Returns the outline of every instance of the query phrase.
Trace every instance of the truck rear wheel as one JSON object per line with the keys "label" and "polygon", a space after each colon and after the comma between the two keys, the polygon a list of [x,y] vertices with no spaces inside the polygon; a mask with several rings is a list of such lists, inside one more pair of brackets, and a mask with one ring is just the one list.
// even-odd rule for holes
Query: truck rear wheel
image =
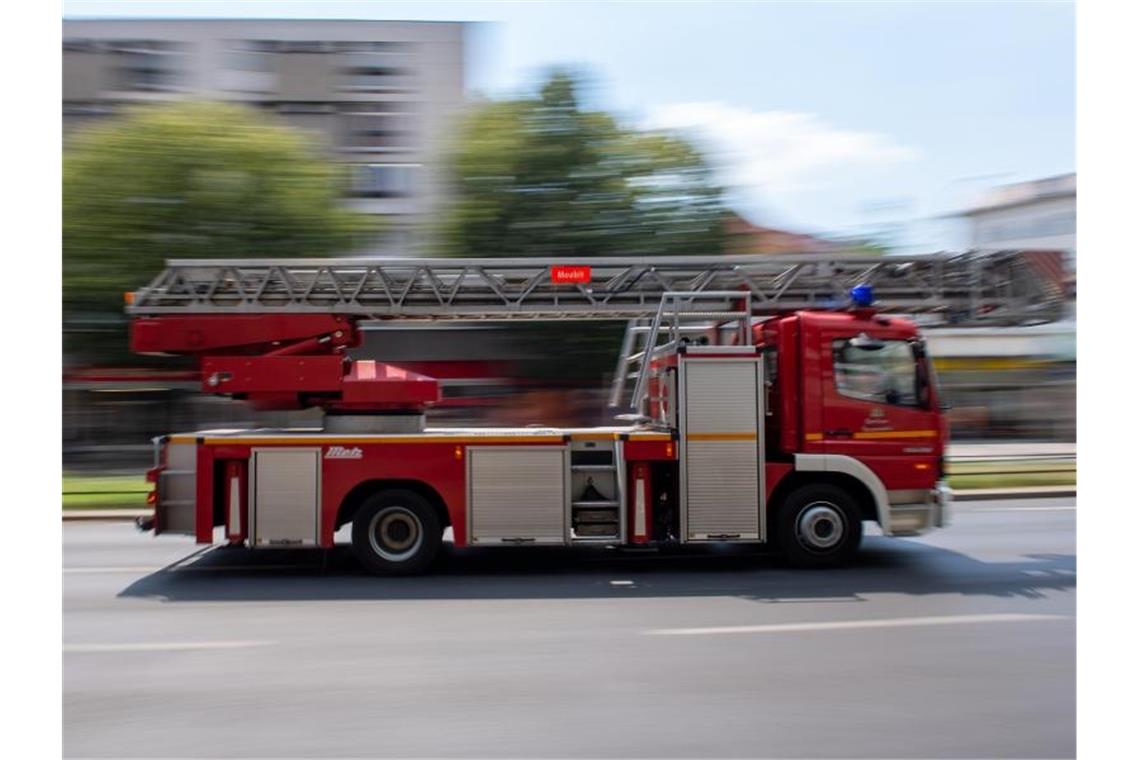
{"label": "truck rear wheel", "polygon": [[855,500],[844,490],[834,485],[821,483],[802,486],[789,494],[780,508],[777,529],[780,546],[790,562],[797,567],[814,568],[836,566],[847,562],[855,555],[862,538],[862,523]]}
{"label": "truck rear wheel", "polygon": [[402,489],[391,489],[374,494],[364,502],[353,517],[352,538],[354,551],[361,563],[370,571],[377,574],[413,574],[423,572],[435,558],[442,542],[442,528],[435,511],[427,500],[413,491]]}

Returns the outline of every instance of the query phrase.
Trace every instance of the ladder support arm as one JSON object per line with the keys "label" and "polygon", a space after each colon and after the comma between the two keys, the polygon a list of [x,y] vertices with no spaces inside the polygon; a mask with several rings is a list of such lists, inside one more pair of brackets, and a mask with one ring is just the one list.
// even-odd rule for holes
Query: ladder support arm
{"label": "ladder support arm", "polygon": [[166,314],[135,319],[131,328],[131,347],[137,353],[193,356],[198,362],[203,392],[245,400],[258,409],[295,409],[317,407],[338,413],[393,412],[418,413],[440,400],[439,384],[432,378],[380,362],[348,359],[346,350],[360,345],[362,339],[355,317],[332,315],[233,315]]}

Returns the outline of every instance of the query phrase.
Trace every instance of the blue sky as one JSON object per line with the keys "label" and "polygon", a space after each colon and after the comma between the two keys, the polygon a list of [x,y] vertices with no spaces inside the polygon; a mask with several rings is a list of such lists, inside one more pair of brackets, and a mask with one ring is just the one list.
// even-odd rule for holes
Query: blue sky
{"label": "blue sky", "polygon": [[907,247],[926,248],[957,244],[957,225],[932,219],[965,205],[989,185],[1067,172],[1075,169],[1075,15],[1072,3],[1019,2],[887,3],[628,3],[265,2],[64,2],[66,16],[278,17],[454,20],[483,22],[472,31],[468,82],[472,92],[501,96],[527,90],[549,66],[571,65],[587,72],[595,85],[589,96],[591,104],[614,112],[631,126],[679,129],[700,143],[720,167],[734,207],[757,223],[829,233],[892,230]]}

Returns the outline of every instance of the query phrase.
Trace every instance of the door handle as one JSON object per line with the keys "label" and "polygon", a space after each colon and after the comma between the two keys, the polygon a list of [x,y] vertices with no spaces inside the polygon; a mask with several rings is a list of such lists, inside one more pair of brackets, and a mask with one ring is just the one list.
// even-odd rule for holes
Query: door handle
{"label": "door handle", "polygon": [[853,436],[853,433],[850,429],[844,428],[825,430],[824,433],[826,437],[842,437],[849,438]]}

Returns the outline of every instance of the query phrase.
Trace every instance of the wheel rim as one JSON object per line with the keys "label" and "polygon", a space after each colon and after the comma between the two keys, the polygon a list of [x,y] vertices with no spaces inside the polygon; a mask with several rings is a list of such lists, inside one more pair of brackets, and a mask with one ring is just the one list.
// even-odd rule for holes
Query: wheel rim
{"label": "wheel rim", "polygon": [[842,543],[846,533],[846,522],[840,509],[830,502],[818,501],[810,504],[802,510],[796,522],[796,538],[802,546],[812,552],[825,553],[834,549]]}
{"label": "wheel rim", "polygon": [[405,561],[416,554],[423,542],[424,533],[422,524],[417,516],[406,507],[394,506],[382,510],[372,517],[369,523],[368,532],[371,548],[376,554],[386,560],[394,562]]}

